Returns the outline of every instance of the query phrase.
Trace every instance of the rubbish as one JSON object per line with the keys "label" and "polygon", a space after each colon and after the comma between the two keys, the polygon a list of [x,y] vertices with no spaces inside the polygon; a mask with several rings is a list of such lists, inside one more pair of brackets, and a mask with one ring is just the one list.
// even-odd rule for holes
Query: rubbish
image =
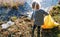
{"label": "rubbish", "polygon": [[[12,25],[8,27],[7,28],[7,29],[4,28],[3,30],[2,27],[1,27],[0,31],[1,29],[0,33],[0,37],[30,37],[31,35],[31,29],[34,24],[31,23],[33,23],[32,19],[31,21],[27,21],[26,19],[31,20],[29,19],[28,18],[24,16],[25,17],[21,16],[24,18],[19,18],[15,20],[14,25]],[[5,24],[10,23],[8,22],[10,21],[3,23]],[[12,22],[11,20],[10,22]],[[1,25],[2,25],[1,23],[0,27]],[[35,33],[36,34],[36,30]],[[35,35],[35,36],[36,36],[37,35]]]}
{"label": "rubbish", "polygon": [[15,24],[13,23],[15,22],[9,21],[6,23],[1,25],[3,30],[4,29],[5,29]]}
{"label": "rubbish", "polygon": [[44,21],[44,25],[42,25],[42,28],[45,29],[51,29],[60,25],[54,21],[51,16],[52,15],[47,15],[46,17],[45,15]]}
{"label": "rubbish", "polygon": [[27,12],[28,16],[27,14],[28,17],[26,18],[31,19],[31,17],[33,13],[33,11],[29,12]]}
{"label": "rubbish", "polygon": [[15,21],[17,18],[18,17],[15,16],[11,17],[11,21]]}

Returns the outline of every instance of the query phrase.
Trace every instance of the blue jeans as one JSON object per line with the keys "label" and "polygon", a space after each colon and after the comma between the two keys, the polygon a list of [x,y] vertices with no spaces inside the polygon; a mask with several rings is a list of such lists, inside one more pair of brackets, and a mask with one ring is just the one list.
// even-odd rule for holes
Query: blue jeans
{"label": "blue jeans", "polygon": [[34,25],[32,31],[32,37],[34,37],[34,31],[36,28],[37,26],[37,37],[40,37],[40,26]]}

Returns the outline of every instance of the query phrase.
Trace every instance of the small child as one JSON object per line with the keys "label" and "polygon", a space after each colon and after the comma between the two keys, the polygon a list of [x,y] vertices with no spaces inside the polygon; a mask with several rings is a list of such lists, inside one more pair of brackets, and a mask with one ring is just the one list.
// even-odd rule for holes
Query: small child
{"label": "small child", "polygon": [[33,2],[32,5],[33,13],[31,19],[33,20],[34,18],[34,25],[32,31],[32,37],[34,37],[34,31],[36,27],[38,28],[37,33],[38,34],[37,37],[40,37],[40,28],[42,24],[43,26],[44,22],[44,14],[47,15],[48,15],[48,13],[41,9],[40,8],[39,4],[35,2]]}

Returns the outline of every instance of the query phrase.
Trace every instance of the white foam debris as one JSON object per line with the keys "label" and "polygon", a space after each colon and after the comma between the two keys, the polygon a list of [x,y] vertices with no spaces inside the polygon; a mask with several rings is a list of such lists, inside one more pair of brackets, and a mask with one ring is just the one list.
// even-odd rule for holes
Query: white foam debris
{"label": "white foam debris", "polygon": [[4,29],[5,29],[15,24],[13,23],[15,22],[9,21],[6,23],[1,25],[3,30]]}

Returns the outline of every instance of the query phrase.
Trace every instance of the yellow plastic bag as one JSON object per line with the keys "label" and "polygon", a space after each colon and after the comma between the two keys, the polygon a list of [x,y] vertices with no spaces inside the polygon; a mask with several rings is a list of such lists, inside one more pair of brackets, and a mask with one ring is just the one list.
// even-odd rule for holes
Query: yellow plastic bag
{"label": "yellow plastic bag", "polygon": [[51,29],[58,26],[59,24],[54,21],[51,16],[52,15],[47,15],[46,17],[45,15],[44,21],[44,25],[40,26],[44,29]]}

